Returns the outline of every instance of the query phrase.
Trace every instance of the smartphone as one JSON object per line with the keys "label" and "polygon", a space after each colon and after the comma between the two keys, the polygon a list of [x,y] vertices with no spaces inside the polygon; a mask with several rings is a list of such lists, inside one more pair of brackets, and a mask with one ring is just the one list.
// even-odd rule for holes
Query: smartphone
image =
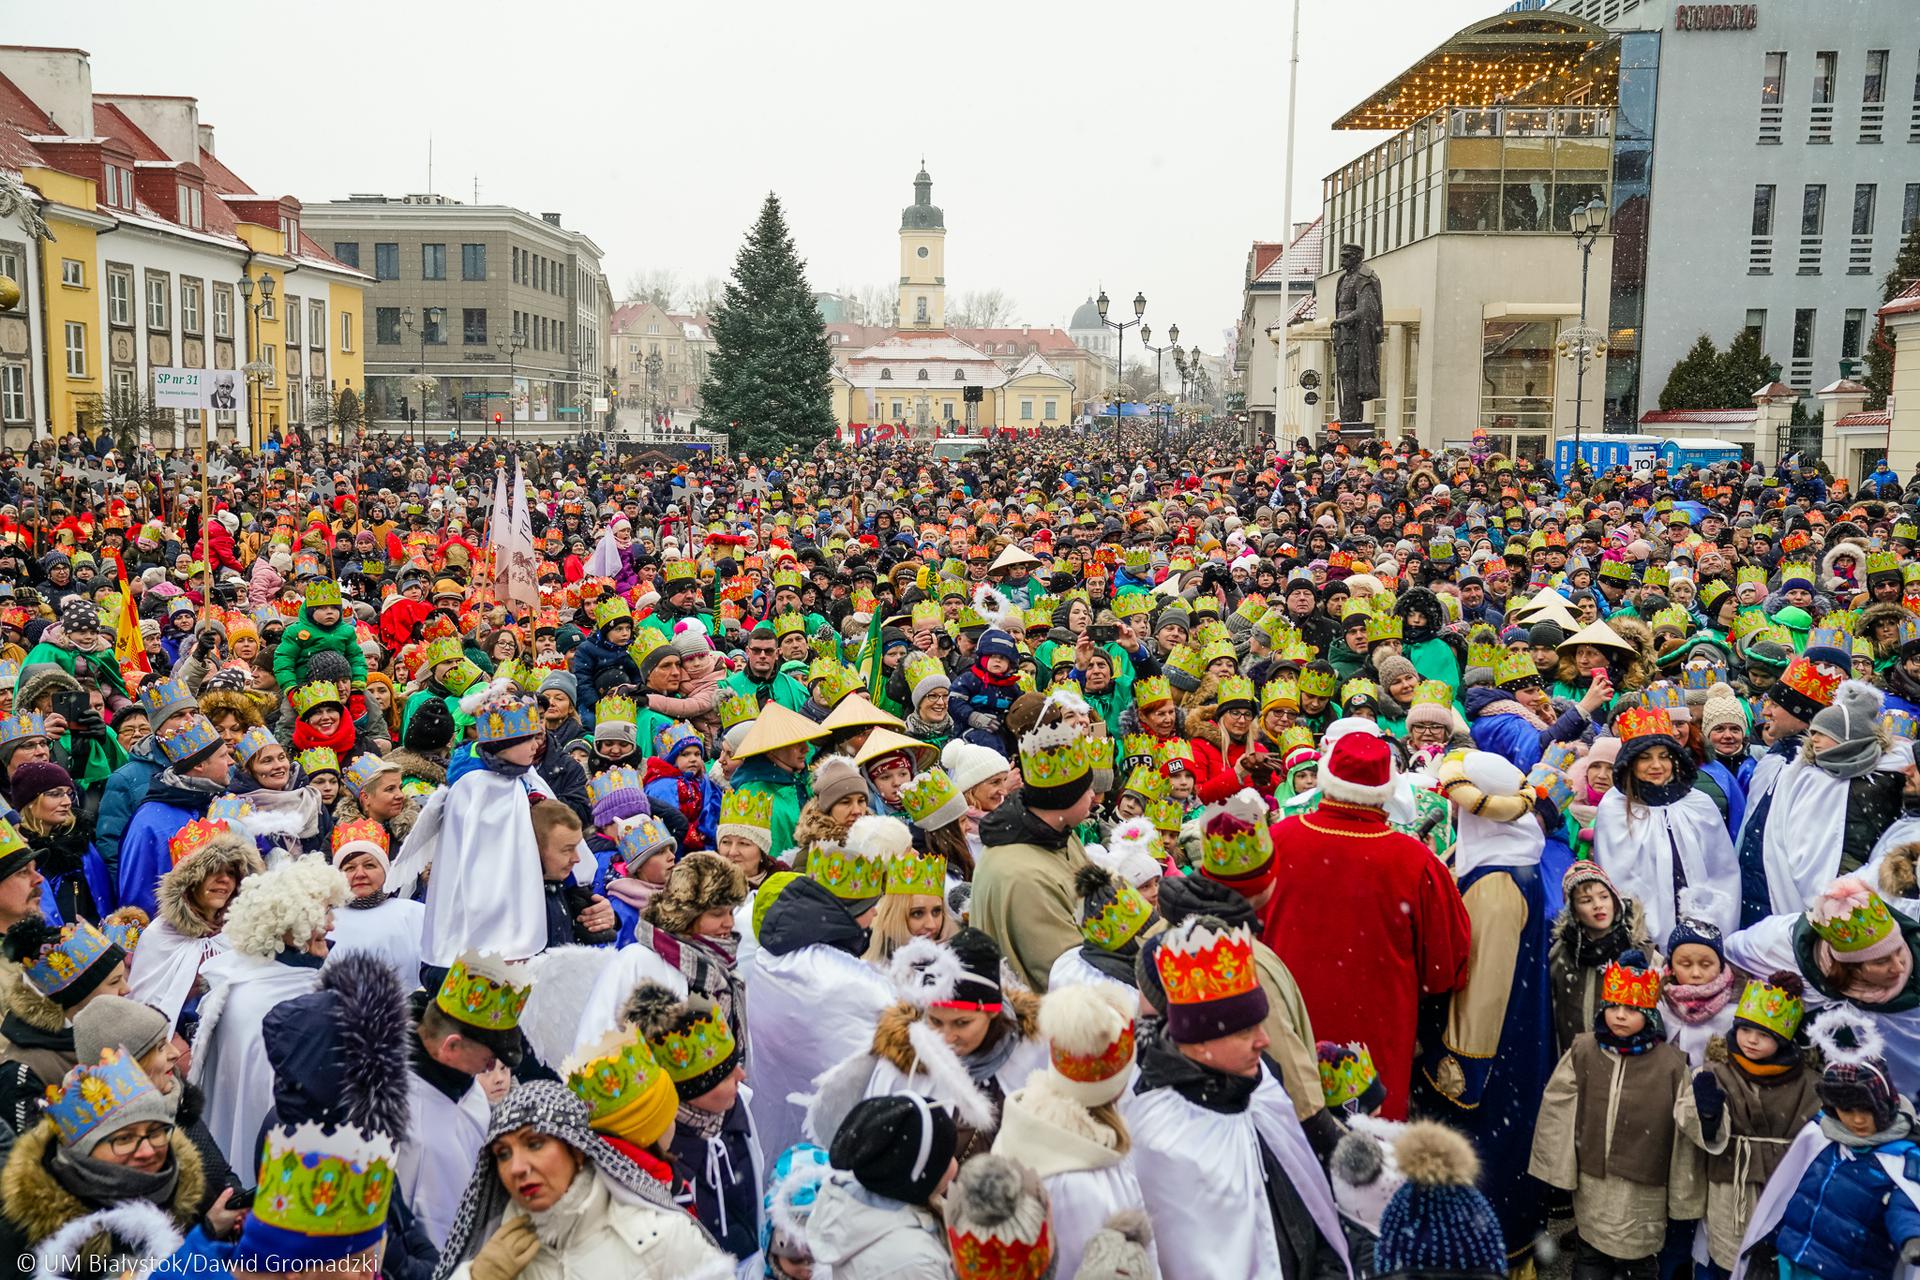
{"label": "smartphone", "polygon": [[1091,628],[1093,639],[1098,643],[1106,644],[1116,641],[1118,637],[1118,628],[1110,625],[1102,625]]}
{"label": "smartphone", "polygon": [[54,696],[53,711],[65,718],[70,726],[75,723],[91,709],[90,696],[83,690],[58,692]]}

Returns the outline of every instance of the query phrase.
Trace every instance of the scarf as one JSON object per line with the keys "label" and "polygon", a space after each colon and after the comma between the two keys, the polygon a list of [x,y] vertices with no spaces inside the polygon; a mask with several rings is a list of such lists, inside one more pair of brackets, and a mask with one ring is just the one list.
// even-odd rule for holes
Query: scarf
{"label": "scarf", "polygon": [[1697,1026],[1710,1020],[1729,1004],[1733,995],[1733,969],[1723,963],[1720,974],[1710,982],[1702,984],[1668,984],[1663,991],[1663,999],[1678,1020],[1684,1025]]}
{"label": "scarf", "polygon": [[1014,1051],[1023,1042],[1016,1026],[1007,1022],[994,1040],[960,1059],[975,1085],[984,1085],[993,1080],[999,1069],[1005,1065]]}
{"label": "scarf", "polygon": [[910,713],[905,719],[905,734],[910,738],[922,741],[946,739],[955,736],[955,726],[951,716],[937,723],[922,720],[916,713]]}
{"label": "scarf", "polygon": [[71,1148],[60,1145],[51,1159],[51,1173],[61,1186],[90,1207],[109,1207],[128,1200],[144,1200],[164,1210],[170,1207],[177,1185],[179,1169],[170,1152],[167,1166],[158,1172],[149,1173],[80,1155]]}
{"label": "scarf", "polygon": [[1866,1151],[1906,1138],[1914,1126],[1914,1115],[1911,1104],[1904,1098],[1896,1097],[1898,1110],[1886,1128],[1864,1137],[1858,1136],[1824,1109],[1817,1116],[1823,1136],[1844,1147],[1857,1151]]}
{"label": "scarf", "polygon": [[1476,718],[1482,719],[1497,715],[1514,715],[1520,717],[1536,730],[1547,730],[1551,724],[1516,700],[1507,697],[1488,703],[1480,709]]}
{"label": "scarf", "polygon": [[1814,753],[1814,762],[1822,771],[1835,778],[1852,779],[1864,776],[1874,770],[1883,755],[1882,748],[1876,737],[1870,733],[1864,737],[1846,740]]}
{"label": "scarf", "polygon": [[1618,958],[1631,945],[1624,913],[1616,913],[1615,921],[1606,933],[1597,938],[1592,937],[1576,922],[1572,923],[1571,933],[1573,958],[1578,966],[1584,968],[1603,968]]}
{"label": "scarf", "polygon": [[689,1103],[683,1102],[679,1105],[676,1115],[676,1123],[679,1128],[690,1132],[706,1142],[719,1137],[728,1114],[723,1112],[714,1112],[694,1107]]}
{"label": "scarf", "polygon": [[353,910],[372,910],[384,905],[390,899],[385,892],[377,892],[370,895],[351,899],[346,904],[346,909]]}
{"label": "scarf", "polygon": [[[1895,975],[1883,984],[1866,985],[1857,981],[1841,993],[1845,1000],[1861,1005],[1874,1006],[1889,1003],[1904,992],[1912,975],[1913,957],[1911,947],[1904,947],[1895,954],[1898,961],[1898,969]],[[1842,962],[1823,938],[1816,943],[1816,960],[1823,974],[1831,975]]]}
{"label": "scarf", "polygon": [[343,714],[334,732],[330,734],[322,733],[303,717],[296,720],[293,727],[292,741],[295,752],[299,753],[318,748],[326,748],[334,751],[343,764],[352,753],[357,740],[354,722]]}
{"label": "scarf", "polygon": [[43,835],[24,825],[19,826],[19,831],[33,851],[38,869],[45,878],[56,879],[82,871],[85,857],[92,847],[91,831],[70,820],[64,829]]}
{"label": "scarf", "polygon": [[1018,680],[1018,667],[1013,667],[1004,675],[995,675],[987,671],[984,665],[984,659],[976,658],[970,669],[977,678],[990,690],[1003,692],[1016,688]]}
{"label": "scarf", "polygon": [[1090,943],[1083,945],[1080,950],[1082,959],[1092,968],[1103,975],[1131,988],[1137,986],[1136,961],[1138,950],[1137,938],[1129,941],[1116,950],[1108,951]]}
{"label": "scarf", "polygon": [[1782,1083],[1790,1074],[1796,1074],[1802,1064],[1796,1047],[1789,1043],[1784,1045],[1775,1060],[1756,1062],[1737,1052],[1730,1054],[1730,1059],[1736,1068],[1757,1084],[1767,1086]]}
{"label": "scarf", "polygon": [[1665,784],[1654,785],[1636,784],[1635,798],[1649,807],[1663,807],[1677,802],[1692,790],[1692,780],[1682,777],[1677,769],[1675,777]]}
{"label": "scarf", "polygon": [[1138,1057],[1139,1073],[1134,1092],[1143,1094],[1158,1088],[1170,1088],[1195,1105],[1216,1113],[1236,1115],[1244,1113],[1259,1082],[1258,1078],[1230,1075],[1207,1067],[1188,1058],[1166,1037],[1164,1022],[1158,1018],[1143,1017],[1139,1021]]}

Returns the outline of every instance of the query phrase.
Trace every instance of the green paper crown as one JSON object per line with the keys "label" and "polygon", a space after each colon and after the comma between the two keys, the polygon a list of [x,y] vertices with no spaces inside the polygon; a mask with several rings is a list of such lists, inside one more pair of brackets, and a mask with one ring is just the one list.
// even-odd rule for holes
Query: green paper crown
{"label": "green paper crown", "polygon": [[384,1231],[396,1175],[396,1151],[387,1136],[342,1125],[330,1132],[308,1121],[291,1130],[275,1125],[267,1131],[251,1216],[262,1224],[302,1236],[335,1239]]}
{"label": "green paper crown", "polygon": [[822,705],[831,708],[853,693],[866,691],[865,681],[859,673],[838,662],[833,662],[823,676],[817,678],[815,697]]}
{"label": "green paper crown", "polygon": [[946,865],[944,857],[936,853],[924,854],[909,852],[886,860],[884,892],[890,896],[921,896],[944,898],[946,886]]}
{"label": "green paper crown", "polygon": [[1215,878],[1230,880],[1249,877],[1264,869],[1273,859],[1273,846],[1268,827],[1256,824],[1251,829],[1224,835],[1202,828],[1202,864],[1205,871]]}
{"label": "green paper crown", "polygon": [[1169,793],[1169,781],[1153,763],[1144,763],[1134,767],[1126,779],[1123,790],[1137,795],[1145,802],[1166,799]]}
{"label": "green paper crown", "polygon": [[1814,931],[1829,944],[1840,960],[1845,961],[1851,953],[1859,952],[1881,942],[1893,933],[1897,925],[1888,907],[1877,893],[1866,889],[1866,900],[1853,905],[1843,916],[1820,910],[1828,904],[1823,900],[1808,910],[1808,921]]}
{"label": "green paper crown", "polygon": [[886,870],[884,859],[867,857],[839,846],[818,844],[810,847],[806,865],[807,875],[842,901],[854,901],[879,897],[885,892]]}
{"label": "green paper crown", "polygon": [[1080,931],[1086,942],[1104,951],[1114,951],[1137,935],[1152,919],[1152,908],[1132,885],[1117,876],[1108,876],[1113,892],[1101,904],[1098,911],[1088,914],[1083,900]]}
{"label": "green paper crown", "polygon": [[1149,802],[1146,807],[1145,815],[1163,836],[1177,836],[1183,824],[1185,815],[1180,802],[1169,798]]}
{"label": "green paper crown", "polygon": [[1525,650],[1503,652],[1498,660],[1495,669],[1495,683],[1502,686],[1531,680],[1540,680],[1540,674],[1531,654]]}
{"label": "green paper crown", "polygon": [[936,766],[913,776],[901,793],[901,805],[911,821],[924,827],[944,810],[956,809],[963,815],[965,806],[956,785],[945,769]]}
{"label": "green paper crown", "polygon": [[622,596],[609,596],[601,600],[594,606],[593,615],[597,627],[603,629],[618,621],[632,619],[631,607]]}
{"label": "green paper crown", "polygon": [[650,1038],[648,1042],[654,1059],[676,1085],[696,1078],[723,1065],[737,1054],[736,1042],[724,1019],[714,1009],[710,1008],[697,1019],[683,1028]]}
{"label": "green paper crown", "polygon": [[724,794],[718,823],[721,828],[730,825],[747,826],[767,830],[771,828],[774,797],[771,791],[734,789]]}
{"label": "green paper crown", "polygon": [[330,704],[344,707],[344,700],[337,685],[329,681],[315,681],[295,688],[289,695],[289,700],[297,715],[303,716],[317,707]]}
{"label": "green paper crown", "polygon": [[421,664],[423,669],[428,672],[441,663],[459,661],[465,656],[460,638],[456,634],[440,637],[425,644],[421,650]]}
{"label": "green paper crown", "polygon": [[1202,678],[1204,669],[1198,650],[1187,644],[1181,644],[1173,648],[1169,653],[1164,665],[1169,669],[1176,671],[1196,682]]}
{"label": "green paper crown", "polygon": [[1346,1045],[1336,1062],[1322,1056],[1318,1063],[1325,1106],[1336,1109],[1361,1098],[1378,1077],[1368,1046],[1354,1041]]}
{"label": "green paper crown", "polygon": [[516,1028],[531,991],[523,962],[516,965],[491,952],[467,952],[456,960],[439,987],[435,1002],[442,1012],[465,1024],[487,1030],[504,1031]]}
{"label": "green paper crown", "polygon": [[325,607],[342,608],[342,592],[338,582],[331,579],[317,579],[306,584],[303,595],[304,605],[308,610]]}
{"label": "green paper crown", "polygon": [[725,690],[717,709],[722,732],[757,718],[760,709],[757,698],[752,692]]}
{"label": "green paper crown", "polygon": [[1800,997],[1760,979],[1752,979],[1744,988],[1736,1009],[1735,1018],[1749,1022],[1774,1033],[1784,1042],[1792,1041],[1804,1017],[1804,1003]]}
{"label": "green paper crown", "polygon": [[1497,670],[1506,652],[1503,645],[1491,640],[1475,640],[1468,645],[1468,666],[1493,671]]}
{"label": "green paper crown", "polygon": [[1453,703],[1453,690],[1442,680],[1425,680],[1415,687],[1412,701],[1413,705],[1427,704],[1451,707]]}
{"label": "green paper crown", "polygon": [[1368,641],[1398,640],[1403,638],[1403,622],[1397,615],[1377,616],[1368,622],[1367,633]]}
{"label": "green paper crown", "polygon": [[1020,740],[1019,749],[1022,777],[1025,785],[1038,789],[1050,789],[1065,786],[1087,776],[1095,766],[1096,753],[1093,743],[1083,737],[1067,722],[1035,730]]}
{"label": "green paper crown", "polygon": [[1160,703],[1173,701],[1174,697],[1169,680],[1164,676],[1153,676],[1136,680],[1134,687],[1134,699],[1138,707],[1145,708]]}
{"label": "green paper crown", "polygon": [[1365,698],[1377,702],[1379,695],[1378,686],[1371,680],[1361,677],[1356,677],[1348,680],[1341,686],[1340,697],[1343,703],[1359,698]]}
{"label": "green paper crown", "polygon": [[1223,708],[1235,703],[1242,703],[1252,706],[1256,700],[1255,688],[1252,680],[1244,676],[1234,676],[1220,679],[1215,696],[1216,705]]}

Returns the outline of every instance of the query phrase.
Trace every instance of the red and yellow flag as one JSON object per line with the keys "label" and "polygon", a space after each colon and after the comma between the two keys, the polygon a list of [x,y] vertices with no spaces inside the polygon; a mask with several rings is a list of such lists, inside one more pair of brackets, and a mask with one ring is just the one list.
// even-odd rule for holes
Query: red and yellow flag
{"label": "red and yellow flag", "polygon": [[134,603],[134,595],[123,575],[120,592],[121,604],[115,637],[115,653],[124,677],[136,672],[151,674],[151,666],[146,655]]}

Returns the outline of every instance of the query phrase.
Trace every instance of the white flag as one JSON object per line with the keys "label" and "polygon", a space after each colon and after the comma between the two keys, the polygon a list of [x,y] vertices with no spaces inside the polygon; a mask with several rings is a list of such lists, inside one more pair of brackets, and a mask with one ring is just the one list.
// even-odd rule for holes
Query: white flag
{"label": "white flag", "polygon": [[504,467],[496,469],[496,483],[488,518],[485,550],[490,551],[488,584],[498,599],[506,599],[503,583],[507,565],[504,549],[510,515],[506,477]]}
{"label": "white flag", "polygon": [[520,462],[516,459],[513,503],[502,553],[508,567],[505,589],[502,598],[529,612],[537,610],[539,603],[535,553],[524,473]]}

